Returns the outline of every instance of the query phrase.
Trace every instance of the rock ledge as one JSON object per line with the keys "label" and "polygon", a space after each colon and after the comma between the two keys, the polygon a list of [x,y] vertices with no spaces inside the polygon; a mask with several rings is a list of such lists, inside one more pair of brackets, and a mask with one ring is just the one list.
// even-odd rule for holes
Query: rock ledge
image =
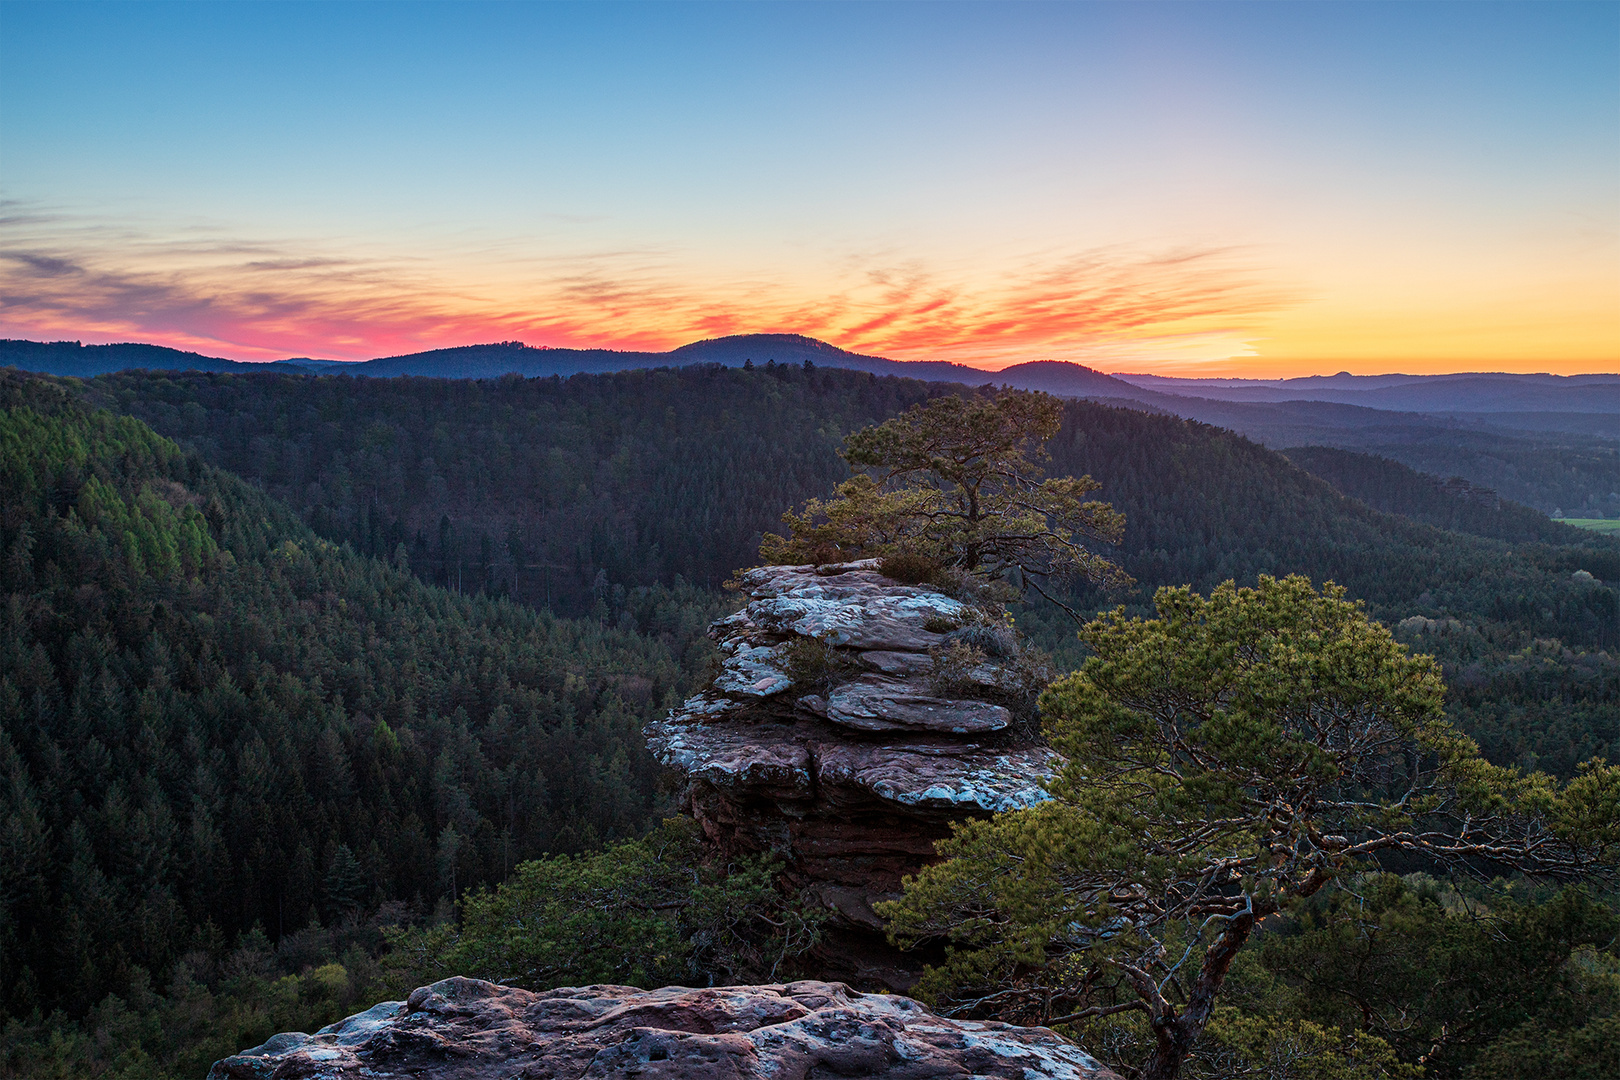
{"label": "rock ledge", "polygon": [[309,1035],[289,1032],[213,1065],[208,1080],[574,1080],[630,1076],[651,1080],[797,1080],[828,1076],[886,1078],[890,1080],[1120,1080],[1067,1039],[1047,1029],[944,1019],[909,998],[861,994],[840,983],[813,982],[700,989],[673,987],[650,991],[621,986],[566,987],[539,993],[458,977],[415,990],[406,1002],[386,1002]]}

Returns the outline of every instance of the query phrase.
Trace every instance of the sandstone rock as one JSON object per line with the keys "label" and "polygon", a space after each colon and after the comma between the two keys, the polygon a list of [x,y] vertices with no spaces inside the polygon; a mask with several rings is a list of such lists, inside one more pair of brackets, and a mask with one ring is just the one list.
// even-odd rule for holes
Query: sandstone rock
{"label": "sandstone rock", "polygon": [[925,811],[941,809],[956,817],[976,811],[983,815],[1035,805],[1048,797],[1038,784],[1056,774],[1060,758],[1045,748],[1024,748],[999,752],[959,743],[905,741],[894,743],[845,743],[810,725],[762,721],[744,726],[699,725],[659,722],[645,728],[650,748],[661,763],[684,774],[687,780],[757,798],[763,796],[794,799],[819,798],[831,809],[873,809],[882,804],[923,816]]}
{"label": "sandstone rock", "polygon": [[1002,753],[944,745],[867,746],[822,744],[818,749],[815,772],[822,789],[856,788],[887,801],[915,810],[945,810],[958,817],[974,811],[984,814],[1027,808],[1050,798],[1038,784],[1054,776],[1061,758],[1045,748],[1030,748]]}
{"label": "sandstone rock", "polygon": [[932,658],[926,654],[907,652],[880,650],[872,650],[859,653],[859,662],[886,675],[902,677],[927,674],[932,669]]}
{"label": "sandstone rock", "polygon": [[1022,676],[1004,666],[993,662],[986,662],[965,670],[961,676],[963,683],[986,691],[997,691],[1010,694],[1020,692],[1023,688]]}
{"label": "sandstone rock", "polygon": [[812,780],[809,744],[791,727],[778,724],[756,724],[742,729],[711,726],[690,726],[667,722],[649,725],[645,730],[651,748],[661,763],[685,774],[689,780],[705,782],[717,788],[740,788],[759,793],[809,796]]}
{"label": "sandstone rock", "polygon": [[740,703],[711,692],[704,692],[689,698],[677,709],[672,711],[670,721],[678,723],[700,723],[713,722],[729,714],[741,711]]}
{"label": "sandstone rock", "polygon": [[406,1002],[386,1002],[315,1033],[280,1034],[263,1045],[215,1063],[208,1080],[359,1080],[589,1080],[633,1075],[649,1080],[797,1080],[820,1076],[888,1078],[892,1080],[1118,1080],[1117,1075],[1052,1030],[944,1019],[909,998],[861,994],[840,983],[800,982],[778,985],[644,991],[619,985],[566,988],[537,993],[461,977],[414,990]]}
{"label": "sandstone rock", "polygon": [[746,619],[763,630],[778,634],[810,637],[830,645],[862,649],[922,652],[944,641],[944,632],[965,622],[971,614],[962,603],[930,589],[893,582],[862,563],[844,565],[855,568],[830,576],[809,567],[765,567],[747,571],[741,579],[753,598],[746,610]]}
{"label": "sandstone rock", "polygon": [[826,699],[826,717],[841,726],[868,731],[916,730],[962,734],[994,731],[1007,727],[1011,721],[1011,713],[1005,707],[976,701],[940,698],[929,692],[926,684],[916,681],[903,681],[880,676],[864,676],[836,688]]}
{"label": "sandstone rock", "polygon": [[724,639],[739,640],[732,636],[759,630],[748,618],[746,611],[740,611],[714,621],[710,628],[710,635],[722,640],[722,651],[728,651]]}
{"label": "sandstone rock", "polygon": [[[971,609],[938,592],[889,580],[871,560],[834,566],[760,567],[741,575],[751,603],[710,628],[728,659],[715,683],[645,731],[654,756],[684,779],[683,802],[722,857],[770,852],[784,859],[783,886],[825,905],[824,946],[813,959],[820,971],[867,989],[906,990],[934,955],[901,953],[887,943],[872,903],[899,895],[902,879],[936,859],[934,844],[949,835],[951,823],[1035,804],[1047,797],[1040,784],[1056,771],[1057,755],[1019,739],[1008,706],[1022,687],[1009,655],[1017,645],[1005,631],[976,624]],[[998,635],[1007,641],[983,662],[955,676],[959,690],[944,696],[932,687],[933,645]],[[827,668],[792,686],[783,659],[793,640],[807,637],[829,647]],[[947,636],[943,631],[965,622],[971,627]]]}
{"label": "sandstone rock", "polygon": [[780,647],[767,645],[755,646],[740,643],[723,663],[722,671],[712,684],[713,689],[725,694],[747,698],[759,699],[783,692],[794,685],[785,668]]}

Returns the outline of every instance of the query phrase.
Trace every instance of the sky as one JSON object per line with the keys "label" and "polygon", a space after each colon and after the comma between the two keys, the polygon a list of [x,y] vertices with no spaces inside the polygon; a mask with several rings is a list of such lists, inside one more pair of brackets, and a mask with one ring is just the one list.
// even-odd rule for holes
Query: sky
{"label": "sky", "polygon": [[1620,371],[1620,3],[521,4],[2,3],[0,7],[0,337],[151,342],[247,361],[303,356],[354,360],[478,342],[661,350],[725,333],[794,332],[895,359],[947,359],[992,369],[1027,360],[1068,359],[1113,372],[1272,377],[1337,372]]}

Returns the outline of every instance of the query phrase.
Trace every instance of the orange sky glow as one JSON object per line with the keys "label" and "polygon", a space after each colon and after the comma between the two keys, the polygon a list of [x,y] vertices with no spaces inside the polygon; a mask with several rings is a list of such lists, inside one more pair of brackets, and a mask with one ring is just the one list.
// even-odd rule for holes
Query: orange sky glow
{"label": "orange sky glow", "polygon": [[991,370],[1028,360],[1066,359],[1105,370],[1272,378],[1346,370],[1358,373],[1481,370],[1574,372],[1620,370],[1620,276],[1606,282],[1600,258],[1550,275],[1539,269],[1459,287],[1423,288],[1424,269],[1404,280],[1400,274],[1281,272],[1242,247],[1145,251],[1122,248],[1000,256],[998,261],[827,259],[796,278],[752,269],[696,268],[676,256],[617,255],[558,258],[543,266],[452,252],[437,258],[297,252],[266,243],[141,241],[114,248],[76,243],[51,222],[12,219],[10,235],[36,254],[0,265],[6,336],[100,342],[138,340],[248,361],[305,355],[354,360],[488,341],[521,340],[533,345],[662,351],[703,338],[754,332],[799,332],[853,351],[905,360],[945,359]]}
{"label": "orange sky glow", "polygon": [[992,370],[1023,361],[1065,359],[1116,372],[1271,377],[1337,372],[1620,372],[1620,4],[1413,3],[477,5],[374,5],[8,5],[0,61],[0,337],[156,343],[244,361],[304,356],[357,360],[488,341],[658,351],[729,333],[792,332],[895,360],[950,360]]}

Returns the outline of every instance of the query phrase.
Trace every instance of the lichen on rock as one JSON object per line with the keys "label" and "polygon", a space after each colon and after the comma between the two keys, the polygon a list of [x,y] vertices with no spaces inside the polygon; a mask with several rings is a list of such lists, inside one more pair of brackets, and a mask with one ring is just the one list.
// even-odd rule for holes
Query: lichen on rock
{"label": "lichen on rock", "polygon": [[1117,1076],[1053,1030],[945,1019],[910,998],[857,993],[841,983],[807,981],[773,985],[643,990],[622,986],[593,986],[534,992],[467,978],[452,978],[416,990],[403,1002],[386,1002],[311,1034],[287,1033],[214,1064],[208,1080],[350,1080],[593,1080],[634,1075],[647,1080],[766,1080],[838,1075],[911,1080],[944,1077],[978,1077],[987,1080],[1118,1080]]}

